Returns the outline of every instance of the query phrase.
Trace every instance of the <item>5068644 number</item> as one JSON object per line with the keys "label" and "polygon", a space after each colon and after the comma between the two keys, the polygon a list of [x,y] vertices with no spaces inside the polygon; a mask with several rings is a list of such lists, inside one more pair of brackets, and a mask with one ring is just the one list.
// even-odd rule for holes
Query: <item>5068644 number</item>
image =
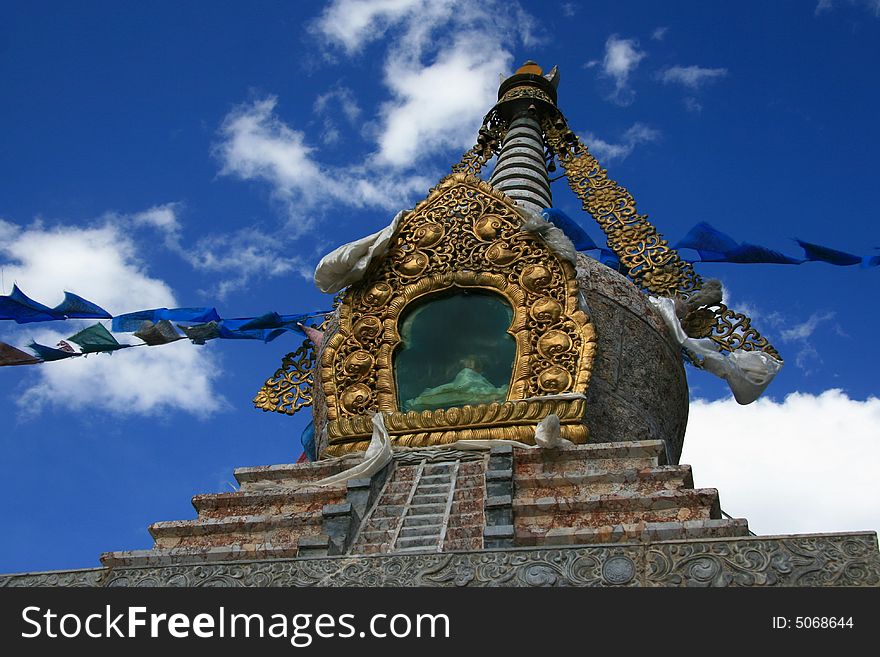
{"label": "5068644 number", "polygon": [[852,617],[795,617],[793,626],[797,629],[831,629],[846,628],[851,629],[854,625]]}

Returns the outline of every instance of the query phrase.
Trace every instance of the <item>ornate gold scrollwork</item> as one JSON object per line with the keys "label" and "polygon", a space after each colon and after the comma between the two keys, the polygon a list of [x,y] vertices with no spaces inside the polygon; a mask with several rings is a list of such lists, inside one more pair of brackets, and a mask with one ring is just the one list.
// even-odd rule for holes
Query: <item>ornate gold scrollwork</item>
{"label": "ornate gold scrollwork", "polygon": [[[702,287],[702,280],[689,263],[681,259],[644,215],[638,214],[633,197],[626,189],[608,177],[607,172],[568,126],[562,113],[544,117],[542,124],[548,146],[564,168],[569,186],[581,201],[585,211],[592,215],[608,238],[608,244],[635,283],[649,292],[663,296],[687,299]],[[780,360],[780,356],[773,346],[751,326],[749,318],[720,304],[710,308],[704,307],[691,312],[683,321],[686,332],[693,337],[708,337],[723,350],[761,350]]]}
{"label": "ornate gold scrollwork", "polygon": [[499,103],[521,98],[529,98],[543,101],[551,105],[555,105],[552,99],[544,91],[533,86],[521,86],[510,89],[506,92],[499,101]]}
{"label": "ornate gold scrollwork", "polygon": [[[563,424],[563,435],[578,443],[588,438],[583,423],[583,400],[541,400],[547,394],[586,392],[595,348],[593,324],[579,307],[574,265],[560,258],[535,234],[522,230],[523,218],[509,199],[483,181],[463,174],[454,174],[443,180],[402,222],[385,256],[372,264],[364,279],[347,290],[339,307],[339,330],[325,342],[319,367],[322,387],[327,401],[329,456],[365,448],[372,430],[369,412],[384,411],[386,424],[397,444],[416,446],[446,443],[472,438],[509,437],[531,443],[535,424],[551,412],[557,412]],[[398,321],[409,303],[426,296],[457,288],[483,290],[503,296],[514,310],[510,333],[517,344],[507,402],[420,412],[400,412],[392,366],[394,353],[399,344]]]}
{"label": "ornate gold scrollwork", "polygon": [[462,173],[477,176],[488,161],[499,152],[504,137],[507,132],[507,124],[497,111],[493,109],[484,117],[482,125],[479,130],[477,143],[463,155],[460,161],[452,167],[453,173]]}
{"label": "ornate gold scrollwork", "polygon": [[254,406],[264,411],[273,411],[293,415],[301,409],[312,404],[312,387],[315,364],[315,355],[312,343],[307,338],[297,350],[284,356],[281,367],[266,381],[253,400]]}

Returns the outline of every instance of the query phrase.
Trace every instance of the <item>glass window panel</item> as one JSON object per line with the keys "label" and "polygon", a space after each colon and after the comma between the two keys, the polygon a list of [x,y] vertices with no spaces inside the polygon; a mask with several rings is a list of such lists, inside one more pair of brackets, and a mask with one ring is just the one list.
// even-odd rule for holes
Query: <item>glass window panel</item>
{"label": "glass window panel", "polygon": [[499,295],[479,292],[463,292],[444,296],[436,296],[415,304],[401,319],[399,327],[403,346],[396,355],[394,365],[400,409],[416,411],[500,402],[506,399],[516,352],[515,339],[507,332],[513,317],[512,307]]}

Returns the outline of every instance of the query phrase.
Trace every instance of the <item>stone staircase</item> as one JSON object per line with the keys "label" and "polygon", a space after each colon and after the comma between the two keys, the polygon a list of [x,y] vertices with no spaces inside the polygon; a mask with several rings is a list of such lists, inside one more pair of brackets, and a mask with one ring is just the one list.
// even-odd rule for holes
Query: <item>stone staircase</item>
{"label": "stone staircase", "polygon": [[364,522],[351,548],[351,554],[365,554],[391,552],[480,549],[482,545],[483,517],[482,506],[485,489],[482,462],[462,462],[458,460],[431,462],[426,460],[416,464],[397,465]]}
{"label": "stone staircase", "polygon": [[348,492],[345,483],[327,487],[308,486],[308,482],[315,481],[350,467],[355,459],[321,464],[289,464],[235,469],[234,474],[241,487],[237,492],[197,495],[191,499],[198,516],[193,520],[157,522],[149,526],[149,531],[154,540],[153,549],[103,553],[100,561],[106,566],[138,566],[298,556],[300,539],[319,535],[322,531],[325,506],[343,503]]}
{"label": "stone staircase", "polygon": [[579,445],[560,449],[519,449],[507,444],[494,447],[489,453],[431,450],[398,453],[386,469],[370,478],[352,480],[325,488],[307,484],[351,467],[361,456],[323,462],[236,469],[240,491],[194,496],[195,519],[155,523],[148,528],[154,540],[153,549],[106,553],[100,557],[104,566],[148,566],[235,560],[417,552],[442,552],[499,548],[735,537],[749,534],[745,519],[723,519],[716,489],[694,489],[690,466],[666,464],[664,442],[657,440]]}
{"label": "stone staircase", "polygon": [[637,442],[583,445],[557,450],[514,450],[512,515],[514,519],[513,544],[519,546],[589,544],[628,541],[656,541],[677,539],[743,536],[749,534],[746,520],[722,518],[717,489],[694,489],[690,465],[665,465],[665,449],[663,441],[641,441]]}

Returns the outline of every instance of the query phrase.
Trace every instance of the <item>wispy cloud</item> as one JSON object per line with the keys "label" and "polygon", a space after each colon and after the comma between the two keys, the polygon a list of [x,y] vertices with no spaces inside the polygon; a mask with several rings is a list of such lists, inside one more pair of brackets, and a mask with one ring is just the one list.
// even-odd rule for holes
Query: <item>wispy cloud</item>
{"label": "wispy cloud", "polygon": [[880,0],[818,0],[815,10],[815,15],[820,15],[831,10],[837,6],[844,5],[860,7],[873,13],[875,17],[880,17]]}
{"label": "wispy cloud", "polygon": [[805,340],[811,337],[819,325],[823,322],[831,320],[835,315],[834,311],[822,314],[813,313],[809,319],[788,329],[781,331],[781,337],[785,340]]}
{"label": "wispy cloud", "polygon": [[560,6],[560,10],[563,16],[570,18],[576,15],[577,11],[579,10],[579,6],[572,2],[563,2]]}
{"label": "wispy cloud", "polygon": [[310,231],[315,224],[319,206],[331,203],[352,207],[373,207],[388,210],[398,209],[409,204],[414,193],[427,192],[429,180],[419,175],[397,176],[376,168],[354,166],[343,168],[321,164],[316,158],[315,148],[307,144],[305,133],[291,128],[276,115],[277,97],[271,96],[235,107],[227,116],[220,129],[221,138],[214,150],[222,165],[221,173],[247,180],[263,180],[269,184],[273,197],[283,204],[287,212],[289,236],[294,239]]}
{"label": "wispy cloud", "polygon": [[[288,217],[288,228],[293,239],[309,232],[326,209],[340,206],[393,210],[408,207],[437,181],[421,164],[431,156],[448,152],[460,153],[472,145],[483,114],[493,104],[500,74],[509,74],[513,69],[512,46],[535,42],[538,30],[534,19],[515,2],[472,3],[465,0],[334,0],[311,25],[311,30],[334,54],[357,58],[366,46],[380,40],[384,45],[382,81],[389,95],[372,114],[378,118],[358,136],[373,143],[364,160],[345,167],[327,165],[304,131],[280,118],[278,97],[269,96],[239,105],[224,119],[215,152],[222,165],[221,174],[265,182]],[[336,106],[352,124],[364,113],[358,98],[347,88],[339,85],[316,99],[314,109],[323,119],[322,142],[332,144],[341,140],[340,126],[326,115]]]}
{"label": "wispy cloud", "polygon": [[666,84],[678,84],[690,89],[695,90],[709,82],[726,76],[729,71],[725,68],[707,68],[694,65],[689,66],[673,66],[662,70],[658,72],[657,76],[659,80]]}
{"label": "wispy cloud", "polygon": [[[828,390],[820,394],[792,393],[779,402],[765,397],[747,406],[740,406],[732,399],[713,401],[697,400],[691,403],[682,461],[693,466],[695,482],[698,487],[711,487],[719,489],[722,509],[735,516],[747,518],[753,531],[762,535],[773,534],[865,530],[880,530],[880,483],[873,461],[864,457],[874,452],[880,442],[880,399],[873,397],[863,400],[852,399],[840,390]],[[828,495],[833,490],[847,491],[845,495]]]}
{"label": "wispy cloud", "polygon": [[814,363],[822,363],[822,358],[818,351],[810,340],[818,327],[824,322],[832,320],[835,315],[834,311],[822,314],[814,313],[804,322],[779,331],[781,337],[784,341],[796,343],[798,350],[794,363],[807,374],[811,373],[810,366]]}
{"label": "wispy cloud", "polygon": [[[0,261],[7,281],[16,281],[28,295],[50,305],[59,303],[63,289],[72,291],[98,303],[114,314],[147,308],[178,305],[175,296],[167,283],[151,275],[140,259],[137,245],[126,225],[120,225],[109,215],[90,227],[61,224],[50,226],[37,223],[27,227],[0,221],[0,233],[6,238],[0,242]],[[32,368],[33,384],[26,388],[17,401],[25,416],[52,407],[68,411],[101,410],[116,414],[150,415],[173,409],[202,416],[221,410],[226,403],[214,390],[213,383],[222,373],[209,348],[198,348],[182,342],[155,348],[143,347],[112,356],[99,354]],[[33,338],[50,346],[79,329],[81,323],[69,322],[65,332],[33,327],[16,331],[14,337],[25,342]],[[160,208],[137,215],[140,222],[169,229],[176,219]]]}
{"label": "wispy cloud", "polygon": [[638,40],[621,38],[615,34],[608,38],[605,45],[605,51],[601,66],[602,75],[612,80],[615,86],[608,99],[620,105],[628,105],[634,100],[635,92],[629,87],[629,77],[647,55],[644,51],[640,50]]}
{"label": "wispy cloud", "polygon": [[446,150],[463,150],[471,146],[482,116],[495,100],[499,74],[509,74],[513,64],[511,48],[518,43],[529,46],[537,41],[535,20],[516,3],[490,1],[475,3],[464,0],[403,0],[396,2],[381,0],[337,0],[329,5],[312,27],[324,40],[350,56],[360,53],[364,46],[382,38],[388,45],[384,55],[383,81],[391,97],[380,105],[378,125],[374,135],[376,149],[372,157],[383,165],[403,169],[434,152]]}
{"label": "wispy cloud", "polygon": [[621,140],[617,142],[609,142],[602,139],[589,132],[584,134],[584,140],[591,151],[599,160],[605,163],[621,161],[630,155],[637,145],[659,141],[661,137],[661,132],[644,124],[636,122],[622,136]]}
{"label": "wispy cloud", "polygon": [[315,113],[322,118],[323,128],[321,135],[323,143],[329,145],[338,143],[341,138],[341,132],[336,118],[341,115],[349,125],[355,125],[361,115],[361,109],[353,92],[350,88],[338,85],[316,98],[313,108]]}
{"label": "wispy cloud", "polygon": [[352,90],[344,86],[337,86],[327,92],[318,96],[314,103],[314,112],[321,114],[327,113],[331,107],[335,107],[339,109],[346,118],[351,122],[355,122],[361,114],[361,109]]}
{"label": "wispy cloud", "polygon": [[651,39],[655,40],[660,41],[664,40],[666,35],[668,31],[668,27],[662,26],[664,27],[658,27],[652,32]]}
{"label": "wispy cloud", "polygon": [[690,96],[684,98],[682,102],[686,110],[690,112],[700,114],[698,113],[702,112],[703,107],[702,103],[695,98]]}

